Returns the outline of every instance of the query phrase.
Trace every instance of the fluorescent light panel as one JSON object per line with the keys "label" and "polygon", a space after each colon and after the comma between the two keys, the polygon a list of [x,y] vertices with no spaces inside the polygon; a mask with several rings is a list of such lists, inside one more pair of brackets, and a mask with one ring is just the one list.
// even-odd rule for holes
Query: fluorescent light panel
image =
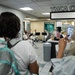
{"label": "fluorescent light panel", "polygon": [[25,18],[25,20],[29,20],[34,21],[39,19],[37,19],[29,18]]}
{"label": "fluorescent light panel", "polygon": [[49,20],[51,19],[46,19]]}
{"label": "fluorescent light panel", "polygon": [[30,20],[32,18],[26,18],[24,19]]}
{"label": "fluorescent light panel", "polygon": [[33,10],[32,8],[28,7],[24,7],[19,9],[26,11]]}
{"label": "fluorescent light panel", "polygon": [[44,15],[50,15],[50,13],[41,13]]}

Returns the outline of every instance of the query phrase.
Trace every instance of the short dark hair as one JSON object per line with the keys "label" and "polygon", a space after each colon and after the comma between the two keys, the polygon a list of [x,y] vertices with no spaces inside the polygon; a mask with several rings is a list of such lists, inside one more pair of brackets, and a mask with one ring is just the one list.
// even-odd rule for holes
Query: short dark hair
{"label": "short dark hair", "polygon": [[3,12],[2,14],[1,12],[0,19],[0,37],[6,37],[4,38],[8,37],[10,39],[15,38],[20,30],[20,19],[14,14],[10,12]]}

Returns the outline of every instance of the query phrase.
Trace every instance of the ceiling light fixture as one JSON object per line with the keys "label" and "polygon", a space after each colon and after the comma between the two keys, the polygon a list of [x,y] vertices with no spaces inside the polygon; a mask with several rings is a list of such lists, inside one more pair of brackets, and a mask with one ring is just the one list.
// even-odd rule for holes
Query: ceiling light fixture
{"label": "ceiling light fixture", "polygon": [[41,13],[44,15],[50,15],[50,13]]}
{"label": "ceiling light fixture", "polygon": [[30,20],[32,18],[25,18],[26,20]]}
{"label": "ceiling light fixture", "polygon": [[32,8],[28,7],[24,7],[19,9],[26,11],[33,10]]}
{"label": "ceiling light fixture", "polygon": [[49,20],[51,19],[46,19]]}

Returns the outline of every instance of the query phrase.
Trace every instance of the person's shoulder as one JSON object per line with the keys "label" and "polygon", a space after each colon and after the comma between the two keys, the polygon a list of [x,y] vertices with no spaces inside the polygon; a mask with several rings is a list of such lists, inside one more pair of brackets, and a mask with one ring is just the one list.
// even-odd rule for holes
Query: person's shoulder
{"label": "person's shoulder", "polygon": [[30,43],[26,40],[22,40],[18,43],[24,45],[22,44],[26,45],[24,44],[28,44]]}
{"label": "person's shoulder", "polygon": [[31,44],[27,41],[21,40],[21,41],[17,43],[14,47],[17,48],[22,48],[24,50],[29,50],[30,47],[32,50]]}

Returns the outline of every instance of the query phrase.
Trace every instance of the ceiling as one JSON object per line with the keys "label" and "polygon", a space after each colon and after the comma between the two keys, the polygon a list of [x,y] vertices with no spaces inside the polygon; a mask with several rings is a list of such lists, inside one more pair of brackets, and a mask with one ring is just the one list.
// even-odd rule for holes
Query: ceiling
{"label": "ceiling", "polygon": [[[19,8],[22,8],[22,7],[29,7],[32,8],[33,10],[30,11],[23,11],[23,12],[25,12],[25,13],[38,17],[38,18],[46,18],[49,17],[49,15],[46,16],[46,15],[42,15],[42,13],[48,12],[48,13],[52,11],[52,9],[49,8],[54,7],[54,6],[66,6],[69,7],[70,5],[75,5],[75,0],[0,0],[0,3],[1,5],[4,5],[15,9],[20,10]],[[21,10],[22,11],[22,10]]]}

